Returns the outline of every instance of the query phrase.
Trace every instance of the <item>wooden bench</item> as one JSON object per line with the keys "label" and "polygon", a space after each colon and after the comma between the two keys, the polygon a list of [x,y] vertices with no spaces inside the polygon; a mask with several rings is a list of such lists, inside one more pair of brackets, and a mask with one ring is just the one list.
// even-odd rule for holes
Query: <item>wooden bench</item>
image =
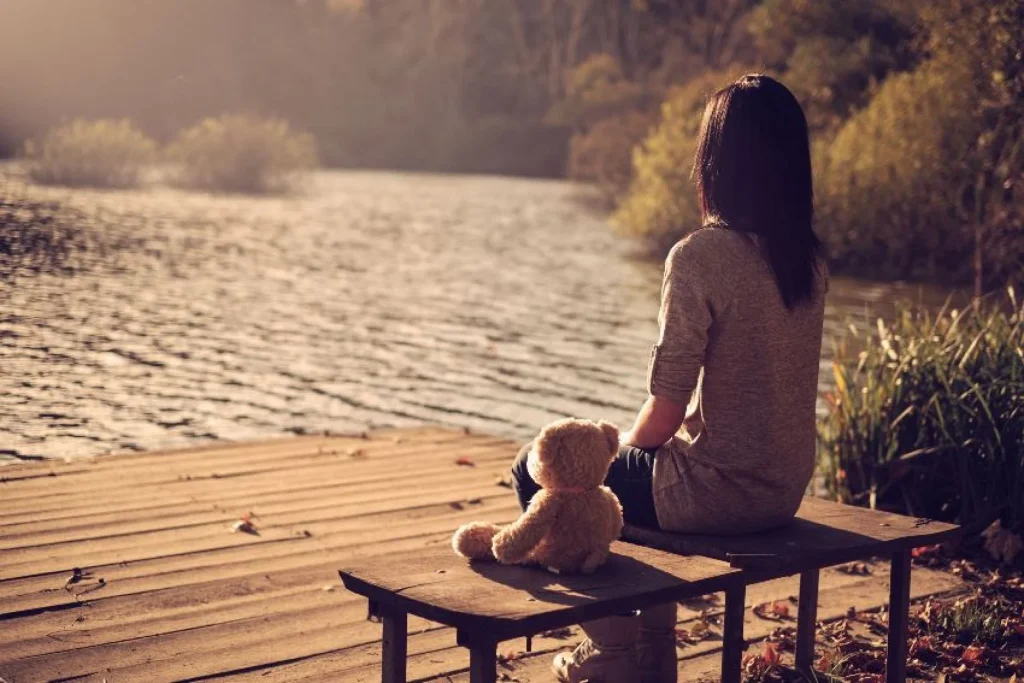
{"label": "wooden bench", "polygon": [[611,558],[593,576],[559,576],[540,569],[498,565],[486,562],[470,563],[454,554],[447,544],[408,554],[377,557],[339,571],[345,588],[370,599],[370,614],[383,620],[382,680],[386,683],[405,683],[407,615],[411,614],[456,628],[458,644],[470,649],[470,678],[473,683],[490,683],[496,680],[496,647],[500,641],[530,636],[549,630],[667,602],[674,602],[724,590],[727,596],[723,632],[723,682],[740,683],[742,650],[744,573],[719,560],[678,554],[621,542],[614,544]]}
{"label": "wooden bench", "polygon": [[886,669],[886,683],[904,683],[906,674],[907,632],[909,613],[911,552],[913,548],[954,540],[959,534],[959,527],[926,519],[920,519],[844,505],[806,496],[795,520],[784,527],[752,535],[722,536],[668,533],[627,525],[622,536],[627,541],[684,555],[698,555],[722,560],[743,571],[745,586],[798,573],[800,577],[797,625],[796,666],[807,674],[813,669],[819,572],[824,567],[880,556],[891,558],[888,647]]}

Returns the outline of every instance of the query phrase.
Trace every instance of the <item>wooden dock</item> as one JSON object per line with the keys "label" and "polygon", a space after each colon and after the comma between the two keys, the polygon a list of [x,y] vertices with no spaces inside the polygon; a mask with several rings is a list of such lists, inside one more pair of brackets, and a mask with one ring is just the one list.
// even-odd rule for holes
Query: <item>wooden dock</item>
{"label": "wooden dock", "polygon": [[[7,683],[38,681],[357,681],[380,681],[380,625],[366,621],[366,602],[342,589],[335,570],[353,557],[379,555],[447,543],[454,528],[467,520],[509,521],[519,514],[507,473],[518,444],[498,438],[430,427],[350,436],[308,436],[262,443],[220,445],[201,449],[0,467],[0,678]],[[469,658],[450,630],[415,618],[410,621],[409,680],[464,680]],[[885,564],[869,564],[869,576],[830,570],[822,573],[819,617],[825,620],[884,603],[886,597]],[[576,631],[537,637],[530,655],[521,641],[502,644],[507,681],[547,681],[550,653],[573,645],[579,637]],[[680,648],[681,670],[688,680],[716,676],[718,640],[712,638]],[[786,579],[750,587],[747,604],[788,600],[795,616],[796,581]],[[957,580],[942,573],[914,569],[913,593],[918,596],[956,590]],[[723,606],[712,597],[682,606],[680,628],[689,628],[702,616],[714,623]],[[786,623],[761,619],[747,611],[747,638],[757,638]]]}

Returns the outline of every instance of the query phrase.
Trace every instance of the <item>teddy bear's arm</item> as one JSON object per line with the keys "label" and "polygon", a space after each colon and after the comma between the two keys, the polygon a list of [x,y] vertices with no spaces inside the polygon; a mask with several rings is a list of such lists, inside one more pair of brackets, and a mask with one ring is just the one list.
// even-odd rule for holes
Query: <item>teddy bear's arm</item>
{"label": "teddy bear's arm", "polygon": [[535,495],[527,509],[518,520],[500,531],[494,538],[492,550],[499,563],[512,564],[524,561],[532,550],[545,536],[555,521],[559,506],[556,499],[542,491]]}
{"label": "teddy bear's arm", "polygon": [[608,501],[608,513],[610,521],[610,528],[612,540],[618,540],[621,536],[624,525],[624,521],[621,504],[616,496],[610,490],[605,490],[606,498]]}

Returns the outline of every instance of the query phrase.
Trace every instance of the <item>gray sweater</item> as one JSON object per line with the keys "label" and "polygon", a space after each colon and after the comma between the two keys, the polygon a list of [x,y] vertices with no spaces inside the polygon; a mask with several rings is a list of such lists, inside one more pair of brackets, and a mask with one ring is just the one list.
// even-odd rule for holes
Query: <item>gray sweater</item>
{"label": "gray sweater", "polygon": [[681,431],[657,451],[654,472],[654,497],[659,524],[667,531],[738,533],[774,527],[794,516],[813,473],[816,441],[815,413],[827,275],[825,265],[813,300],[788,311],[783,303],[771,269],[755,237],[721,227],[706,227],[688,236],[673,248],[666,261],[659,318],[661,333],[649,363],[649,394],[689,406]]}

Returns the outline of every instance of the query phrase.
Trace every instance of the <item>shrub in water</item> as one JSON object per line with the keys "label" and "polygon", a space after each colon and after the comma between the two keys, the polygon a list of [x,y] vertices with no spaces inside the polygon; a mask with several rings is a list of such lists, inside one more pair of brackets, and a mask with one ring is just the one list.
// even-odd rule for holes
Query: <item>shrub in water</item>
{"label": "shrub in water", "polygon": [[40,140],[26,143],[24,152],[30,177],[37,182],[58,185],[104,187],[128,187],[137,185],[142,169],[154,160],[158,146],[128,120],[76,120],[51,130]]}
{"label": "shrub in water", "polygon": [[286,121],[278,119],[266,119],[244,115],[230,115],[208,119],[180,133],[167,150],[168,159],[178,166],[178,180],[184,185],[205,189],[231,192],[262,193],[286,189],[299,174],[315,167],[317,163],[316,145],[312,136],[292,131]]}
{"label": "shrub in water", "polygon": [[[835,390],[826,395],[827,414],[820,424],[820,461],[828,491],[841,501],[902,510],[909,514],[960,522],[976,533],[998,519],[1002,528],[1020,535],[1024,521],[1024,308],[1010,289],[1005,301],[973,306],[961,312],[944,310],[936,316],[906,308],[889,324],[879,320],[876,329],[865,335],[856,333],[841,344],[834,363]],[[855,355],[850,350],[852,344],[863,349]]]}

